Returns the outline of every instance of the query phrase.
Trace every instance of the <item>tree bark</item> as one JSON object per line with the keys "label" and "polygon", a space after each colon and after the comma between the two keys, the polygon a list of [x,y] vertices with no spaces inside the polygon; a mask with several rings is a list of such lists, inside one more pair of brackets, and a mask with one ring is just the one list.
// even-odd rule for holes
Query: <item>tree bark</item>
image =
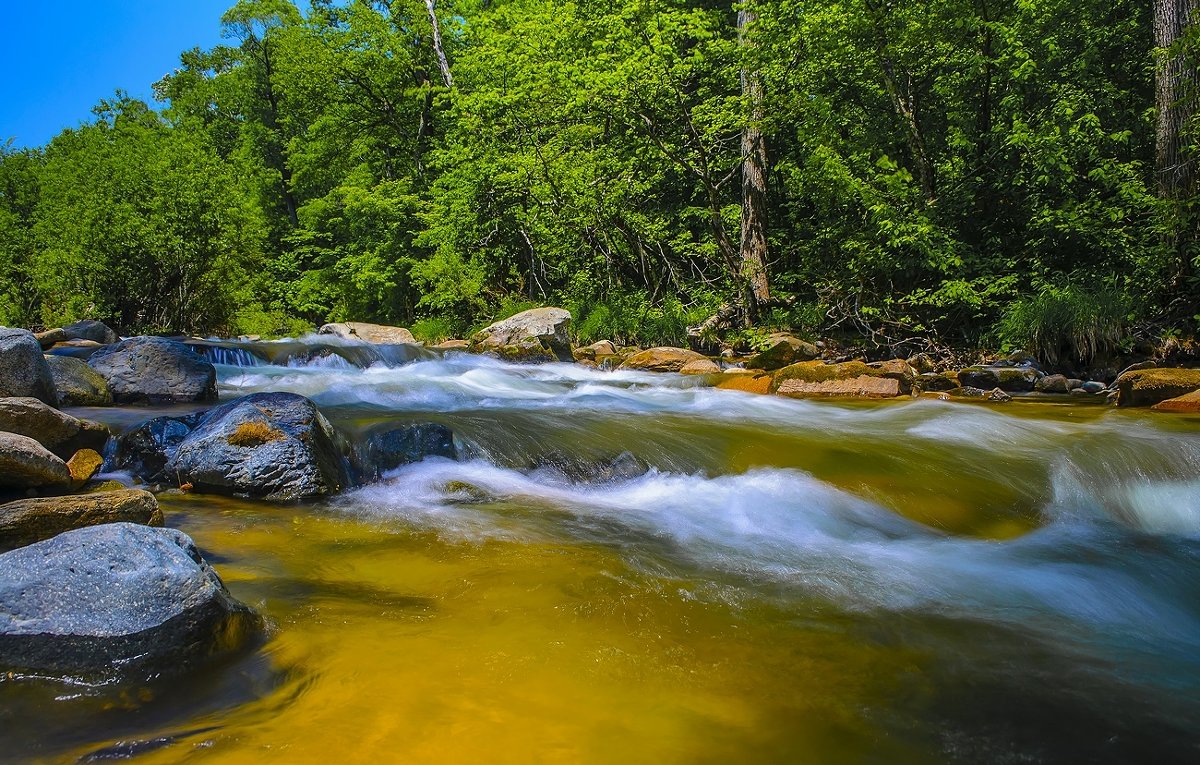
{"label": "tree bark", "polygon": [[[768,264],[766,168],[768,164],[767,147],[760,127],[764,116],[762,83],[758,72],[744,65],[740,71],[741,90],[749,105],[750,115],[742,130],[741,143],[742,208],[741,212],[740,275],[743,283],[748,321],[756,321],[759,306],[770,300]],[[738,13],[739,46],[749,46],[746,29],[758,19],[753,11],[742,9]]]}
{"label": "tree bark", "polygon": [[[1156,66],[1156,168],[1159,194],[1163,199],[1174,200],[1187,198],[1194,193],[1196,184],[1196,163],[1187,150],[1187,124],[1196,111],[1197,92],[1200,82],[1196,69],[1181,52],[1171,50],[1193,22],[1200,0],[1153,0],[1153,23],[1154,45],[1158,50]],[[1190,256],[1183,251],[1183,232],[1175,231],[1173,245],[1180,256],[1174,280],[1179,284],[1192,273]]]}
{"label": "tree bark", "polygon": [[434,49],[442,76],[446,87],[453,89],[453,77],[444,51],[440,29],[435,6],[435,0],[424,0],[431,23]]}

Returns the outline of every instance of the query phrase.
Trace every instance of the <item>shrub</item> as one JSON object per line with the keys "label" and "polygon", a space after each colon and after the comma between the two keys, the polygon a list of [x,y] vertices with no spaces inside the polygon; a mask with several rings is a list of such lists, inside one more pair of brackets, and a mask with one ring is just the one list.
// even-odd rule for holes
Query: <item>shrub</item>
{"label": "shrub", "polygon": [[1129,298],[1111,287],[1093,291],[1073,285],[1062,287],[1046,287],[1038,294],[1020,299],[1010,305],[996,329],[996,334],[1007,347],[1022,347],[1051,365],[1075,361],[1085,364],[1116,351],[1124,337],[1130,309]]}

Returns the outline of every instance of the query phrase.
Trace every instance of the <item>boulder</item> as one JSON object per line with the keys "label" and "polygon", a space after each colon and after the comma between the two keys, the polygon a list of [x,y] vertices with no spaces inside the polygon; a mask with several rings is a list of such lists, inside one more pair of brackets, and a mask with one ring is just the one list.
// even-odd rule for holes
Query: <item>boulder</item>
{"label": "boulder", "polygon": [[417,423],[397,427],[391,424],[375,428],[367,433],[364,440],[363,474],[376,479],[381,473],[434,456],[458,460],[458,450],[455,444],[453,431],[443,425],[435,423]]}
{"label": "boulder", "polygon": [[255,496],[273,500],[292,500],[332,494],[346,485],[346,470],[335,441],[334,430],[310,399],[291,393],[260,393],[246,396],[206,412],[177,445],[165,469],[167,475],[182,484],[190,483],[194,491]]}
{"label": "boulder", "polygon": [[65,462],[53,454],[35,440],[26,436],[0,431],[0,489],[22,489],[48,487],[53,488],[65,488],[71,483],[70,472]]}
{"label": "boulder", "polygon": [[1035,389],[1037,392],[1063,394],[1070,392],[1069,381],[1064,375],[1058,374],[1045,376],[1036,382]]}
{"label": "boulder", "polygon": [[1200,413],[1200,389],[1186,395],[1162,401],[1152,406],[1152,410],[1179,413],[1195,414]]}
{"label": "boulder", "polygon": [[1011,367],[978,366],[965,368],[958,373],[958,379],[962,387],[973,387],[989,390],[997,388],[1010,392],[1024,392],[1033,391],[1039,377],[1038,371],[1031,366]]}
{"label": "boulder", "polygon": [[1159,368],[1138,370],[1124,373],[1117,379],[1115,384],[1119,393],[1117,402],[1119,406],[1151,406],[1166,400],[1183,396],[1200,389],[1200,369]]}
{"label": "boulder", "polygon": [[116,403],[178,403],[217,400],[216,375],[214,365],[179,342],[165,338],[141,336],[127,339],[97,351],[88,359],[88,364],[105,378]]}
{"label": "boulder", "polygon": [[959,386],[956,376],[951,373],[927,372],[919,375],[915,382],[916,387],[921,391],[932,392],[940,392],[950,390]]}
{"label": "boulder", "polygon": [[113,397],[104,376],[88,365],[84,360],[70,356],[58,355],[50,355],[46,357],[59,398],[59,406],[109,406],[113,404]]}
{"label": "boulder", "polygon": [[81,449],[72,456],[66,463],[71,476],[73,489],[79,489],[99,471],[103,464],[103,459],[99,453],[91,449]]}
{"label": "boulder", "polygon": [[820,357],[820,350],[813,344],[785,333],[777,333],[769,336],[765,349],[755,355],[746,361],[746,367],[751,368],[773,371],[798,362],[814,360]]}
{"label": "boulder", "polygon": [[0,398],[0,430],[30,437],[65,460],[81,448],[102,451],[110,435],[107,427],[101,424],[76,418],[51,407],[34,398],[22,397]]}
{"label": "boulder", "polygon": [[0,668],[5,670],[111,676],[116,672],[178,670],[211,656],[244,647],[262,628],[261,619],[231,596],[214,570],[204,561],[191,539],[181,532],[129,523],[116,523],[79,529],[0,555]]}
{"label": "boulder", "polygon": [[65,331],[61,328],[53,328],[38,333],[34,333],[34,336],[43,350],[48,349],[59,343],[61,343],[69,339]]}
{"label": "boulder", "polygon": [[1107,386],[1101,382],[1092,380],[1083,383],[1083,384],[1079,389],[1089,394],[1095,395],[1103,393],[1107,390]]}
{"label": "boulder", "polygon": [[144,422],[120,435],[117,439],[116,447],[108,463],[110,470],[127,470],[135,476],[152,483],[170,483],[177,486],[182,483],[176,476],[169,474],[167,467],[173,457],[178,446],[197,424],[203,412],[183,417],[158,417]]}
{"label": "boulder", "polygon": [[776,389],[777,394],[794,398],[815,398],[836,397],[859,398],[891,398],[900,395],[900,380],[889,378],[863,375],[852,379],[835,379],[811,382],[799,379],[784,380]]}
{"label": "boulder", "polygon": [[163,526],[163,517],[155,497],[147,491],[124,489],[123,490],[58,497],[25,499],[0,505],[0,553],[44,540],[73,529],[119,522],[127,522],[153,526]]}
{"label": "boulder", "polygon": [[725,390],[733,390],[761,394],[767,394],[771,392],[771,387],[774,379],[772,375],[764,372],[753,372],[749,370],[727,370],[715,387]]}
{"label": "boulder", "polygon": [[406,328],[360,322],[342,322],[326,324],[318,329],[318,334],[332,335],[344,338],[360,340],[367,343],[376,344],[414,344],[418,342],[411,332]]}
{"label": "boulder", "polygon": [[618,350],[613,342],[606,340],[602,340],[573,350],[573,356],[576,361],[601,361],[606,358],[618,355]]}
{"label": "boulder", "polygon": [[92,320],[82,320],[66,326],[62,328],[67,340],[79,340],[95,342],[101,345],[109,345],[117,343],[120,339],[116,332],[100,321]]}
{"label": "boulder", "polygon": [[569,362],[573,359],[568,331],[572,315],[564,309],[548,307],[528,310],[491,325],[471,337],[471,350],[480,353],[492,353],[511,360],[554,360]]}
{"label": "boulder", "polygon": [[671,347],[657,347],[631,354],[623,362],[620,368],[658,372],[678,372],[686,365],[694,361],[704,361],[709,359],[700,353],[686,349]]}
{"label": "boulder", "polygon": [[721,374],[721,367],[716,363],[708,359],[702,359],[689,362],[679,369],[679,373],[686,375],[700,375]]}
{"label": "boulder", "polygon": [[32,397],[52,406],[57,405],[58,399],[50,369],[43,355],[41,346],[30,331],[22,329],[0,328],[0,397]]}
{"label": "boulder", "polygon": [[[778,392],[780,387],[787,381],[794,380],[806,383],[822,383],[836,381],[856,381],[862,377],[870,377],[895,380],[897,393],[891,395],[908,394],[915,376],[911,367],[901,359],[871,365],[858,361],[853,361],[831,364],[817,361],[794,364],[777,371],[774,376],[773,391]],[[878,386],[871,389],[879,391],[890,390],[891,386]],[[848,386],[846,390],[854,390],[854,386]],[[801,390],[792,385],[791,390]]]}

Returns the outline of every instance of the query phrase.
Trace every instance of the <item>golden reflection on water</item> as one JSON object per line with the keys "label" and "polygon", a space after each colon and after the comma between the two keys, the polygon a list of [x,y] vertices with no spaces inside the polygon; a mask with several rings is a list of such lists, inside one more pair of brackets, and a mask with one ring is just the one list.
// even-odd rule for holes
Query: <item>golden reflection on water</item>
{"label": "golden reflection on water", "polygon": [[714,585],[635,573],[612,550],[597,546],[515,540],[451,541],[437,535],[324,515],[318,510],[239,505],[235,500],[163,498],[169,521],[224,559],[217,567],[233,593],[260,610],[275,624],[265,653],[290,679],[265,698],[204,719],[180,722],[173,731],[212,725],[218,728],[136,758],[143,763],[518,762],[851,762],[868,752],[891,762],[911,759],[905,743],[889,741],[863,717],[864,706],[921,690],[911,650],[851,640],[816,613],[786,613],[757,603],[733,604],[695,597],[696,588]]}

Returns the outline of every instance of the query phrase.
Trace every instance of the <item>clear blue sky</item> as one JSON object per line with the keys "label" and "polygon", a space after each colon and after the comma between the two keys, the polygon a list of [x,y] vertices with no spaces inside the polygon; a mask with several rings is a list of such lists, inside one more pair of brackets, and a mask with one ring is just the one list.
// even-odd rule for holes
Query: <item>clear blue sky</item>
{"label": "clear blue sky", "polygon": [[92,119],[91,108],[119,88],[152,103],[152,84],[179,65],[179,53],[194,47],[208,48],[221,42],[218,19],[237,0],[61,0],[57,2],[25,2],[3,2],[0,29],[0,146],[12,137],[18,147],[43,145],[62,130]]}

